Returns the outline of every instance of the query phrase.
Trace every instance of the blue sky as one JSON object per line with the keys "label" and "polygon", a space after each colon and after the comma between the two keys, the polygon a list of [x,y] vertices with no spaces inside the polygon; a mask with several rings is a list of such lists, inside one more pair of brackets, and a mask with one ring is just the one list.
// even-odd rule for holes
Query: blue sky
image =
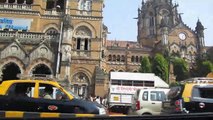
{"label": "blue sky", "polygon": [[[109,41],[110,40],[121,40],[136,41],[137,33],[137,20],[132,18],[138,17],[137,16],[137,11],[138,7],[141,7],[141,1],[143,0],[105,0],[105,6],[103,14],[104,16],[104,24],[107,26],[110,33],[108,36]],[[194,30],[198,19],[199,18],[202,23],[206,29],[205,28],[204,34],[205,32],[205,40],[206,46],[213,46],[213,12],[212,14],[213,8],[213,0],[173,0],[173,2],[175,2],[179,4],[178,11],[179,13],[183,13],[182,16],[184,23]]]}

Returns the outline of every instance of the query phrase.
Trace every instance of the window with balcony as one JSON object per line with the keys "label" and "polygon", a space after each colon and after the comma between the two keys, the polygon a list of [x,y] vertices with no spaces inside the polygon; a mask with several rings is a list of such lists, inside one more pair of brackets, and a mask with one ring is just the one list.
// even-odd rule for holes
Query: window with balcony
{"label": "window with balcony", "polygon": [[78,4],[78,8],[79,10],[83,10],[90,11],[92,6],[92,0],[79,0]]}
{"label": "window with balcony", "polygon": [[78,55],[82,56],[86,55],[87,57],[90,53],[89,54],[89,50],[91,50],[91,44],[92,40],[91,42],[92,35],[91,31],[88,27],[84,26],[81,26],[77,28],[75,33],[74,34],[74,39],[73,43],[74,41],[73,45],[74,43],[74,48],[76,51]]}
{"label": "window with balcony", "polygon": [[57,7],[57,10],[64,10],[65,2],[64,0],[47,0],[46,7],[47,10],[52,9],[56,9]]}
{"label": "window with balcony", "polygon": [[26,4],[33,4],[34,1],[32,0],[26,0]]}

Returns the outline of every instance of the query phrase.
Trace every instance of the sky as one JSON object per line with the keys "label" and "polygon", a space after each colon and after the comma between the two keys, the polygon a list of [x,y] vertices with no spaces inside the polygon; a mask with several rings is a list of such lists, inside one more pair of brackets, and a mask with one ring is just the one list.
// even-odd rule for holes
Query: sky
{"label": "sky", "polygon": [[[105,7],[103,13],[104,19],[104,23],[108,28],[108,32],[109,30],[110,34],[108,34],[108,40],[120,40],[133,41],[137,41],[137,19],[133,19],[137,17],[137,8],[141,8],[141,4],[142,0],[105,0],[104,3],[105,3]],[[206,46],[213,46],[213,5],[213,0],[173,0],[173,4],[175,2],[179,4],[178,11],[179,13],[183,13],[182,16],[183,22],[192,29],[195,30],[196,24],[198,20],[199,19],[205,28],[206,28],[204,32],[205,36],[204,36]]]}

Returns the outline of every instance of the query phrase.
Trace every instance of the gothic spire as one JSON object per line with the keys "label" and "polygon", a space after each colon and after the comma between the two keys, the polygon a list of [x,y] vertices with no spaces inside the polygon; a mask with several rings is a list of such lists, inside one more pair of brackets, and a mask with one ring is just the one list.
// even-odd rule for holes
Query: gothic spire
{"label": "gothic spire", "polygon": [[204,27],[198,18],[196,29],[195,27],[197,34],[198,32],[198,36],[199,34],[202,38],[204,35],[203,30],[204,32]]}

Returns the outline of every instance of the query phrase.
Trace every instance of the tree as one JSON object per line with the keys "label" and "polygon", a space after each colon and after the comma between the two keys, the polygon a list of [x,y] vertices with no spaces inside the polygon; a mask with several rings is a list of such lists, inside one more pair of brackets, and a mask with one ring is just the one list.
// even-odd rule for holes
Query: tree
{"label": "tree", "polygon": [[141,59],[141,63],[140,72],[145,73],[151,73],[152,72],[151,69],[151,64],[148,57],[144,56],[146,57],[143,57],[142,61]]}
{"label": "tree", "polygon": [[179,81],[189,78],[188,64],[187,63],[184,59],[180,58],[175,58],[173,62],[173,68],[174,74],[176,77],[176,81]]}
{"label": "tree", "polygon": [[207,52],[207,56],[208,60],[210,60],[213,64],[213,53],[212,55],[213,51],[213,47],[212,47],[208,49]]}
{"label": "tree", "polygon": [[160,77],[164,80],[167,81],[168,79],[168,64],[167,60],[163,57],[164,56],[160,54],[156,54],[153,61],[153,65],[152,70],[155,74],[156,75]]}
{"label": "tree", "polygon": [[200,64],[202,65],[199,67],[200,71],[199,69],[200,73],[200,77],[206,77],[208,73],[212,72],[213,70],[213,64],[209,61],[204,61]]}

